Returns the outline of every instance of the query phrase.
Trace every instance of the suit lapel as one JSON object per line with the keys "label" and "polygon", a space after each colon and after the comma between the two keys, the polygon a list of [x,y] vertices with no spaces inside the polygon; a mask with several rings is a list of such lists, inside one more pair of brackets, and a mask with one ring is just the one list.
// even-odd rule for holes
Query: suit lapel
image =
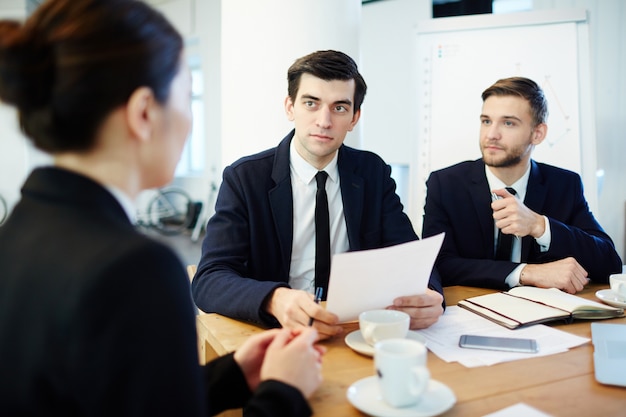
{"label": "suit lapel", "polygon": [[279,242],[282,265],[283,264],[287,277],[290,269],[293,233],[293,199],[290,174],[289,152],[290,144],[294,131],[293,131],[283,139],[276,149],[272,174],[272,178],[275,183],[275,187],[269,190],[268,197],[275,227]]}
{"label": "suit lapel", "polygon": [[353,158],[346,157],[345,153],[347,152],[346,148],[342,145],[339,150],[338,159],[337,163],[340,179],[341,192],[344,209],[344,215],[346,224],[350,250],[360,250],[360,244],[359,233],[362,216],[364,201],[364,181],[362,177],[354,173],[355,169],[353,162]]}
{"label": "suit lapel", "polygon": [[485,172],[485,167],[482,158],[475,161],[472,165],[469,177],[469,182],[468,187],[469,195],[478,218],[482,235],[482,241],[486,243],[485,250],[489,258],[493,258],[494,254],[493,249],[495,247],[494,236],[494,224],[491,207],[491,196]]}

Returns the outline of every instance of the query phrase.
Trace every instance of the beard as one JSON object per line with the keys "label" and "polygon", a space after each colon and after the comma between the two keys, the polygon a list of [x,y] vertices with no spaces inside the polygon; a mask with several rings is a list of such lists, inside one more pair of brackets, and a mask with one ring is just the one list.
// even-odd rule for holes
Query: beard
{"label": "beard", "polygon": [[503,157],[499,159],[493,158],[486,158],[483,152],[483,160],[485,165],[496,168],[500,168],[514,166],[518,164],[522,161],[522,155],[520,154],[514,155],[508,154]]}
{"label": "beard", "polygon": [[515,166],[521,163],[527,154],[533,150],[533,146],[529,144],[525,146],[519,146],[512,149],[504,149],[505,155],[499,158],[492,156],[485,155],[485,151],[483,147],[481,147],[482,158],[485,164],[490,167],[499,168],[503,168],[508,167]]}

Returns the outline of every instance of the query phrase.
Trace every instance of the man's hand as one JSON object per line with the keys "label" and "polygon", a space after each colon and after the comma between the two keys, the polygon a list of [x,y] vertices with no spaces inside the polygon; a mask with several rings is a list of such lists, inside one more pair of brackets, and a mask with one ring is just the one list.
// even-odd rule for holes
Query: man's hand
{"label": "man's hand", "polygon": [[545,288],[557,288],[571,294],[574,294],[582,290],[589,281],[587,277],[588,273],[574,258],[569,257],[564,259],[542,264],[527,264],[523,269],[520,275],[520,283],[523,285],[530,285]]}
{"label": "man's hand", "polygon": [[386,308],[406,312],[410,317],[410,329],[419,329],[426,328],[434,324],[443,313],[443,296],[439,293],[431,289],[427,289],[425,294],[399,297],[394,300],[394,304]]}
{"label": "man's hand", "polygon": [[545,231],[545,221],[543,216],[531,210],[527,207],[517,198],[505,189],[492,190],[492,192],[502,198],[492,202],[491,206],[496,227],[502,230],[502,233],[514,235],[519,237],[530,236],[537,238],[541,237]]}
{"label": "man's hand", "polygon": [[314,301],[313,295],[304,291],[282,287],[278,287],[273,293],[270,300],[267,304],[267,311],[276,318],[283,327],[290,329],[300,329],[308,326],[310,319],[313,318],[313,327],[318,331],[320,339],[325,339],[343,333],[343,328],[338,323],[338,316],[327,311]]}

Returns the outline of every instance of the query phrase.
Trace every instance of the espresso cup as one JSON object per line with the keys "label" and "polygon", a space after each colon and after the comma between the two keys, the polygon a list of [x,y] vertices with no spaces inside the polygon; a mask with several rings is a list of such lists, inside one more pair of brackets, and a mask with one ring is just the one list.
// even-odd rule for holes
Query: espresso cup
{"label": "espresso cup", "polygon": [[613,292],[626,301],[626,272],[621,274],[613,274],[609,276],[610,287]]}
{"label": "espresso cup", "polygon": [[384,401],[394,408],[408,407],[417,404],[423,397],[427,389],[430,378],[430,374],[426,365],[427,355],[427,349],[423,343],[409,339],[386,339],[375,344],[374,363],[380,390]]}
{"label": "espresso cup", "polygon": [[409,329],[410,319],[408,314],[400,311],[392,310],[370,310],[361,313],[359,316],[359,327],[363,338],[368,344],[372,346],[377,342],[387,339],[396,338],[405,338]]}

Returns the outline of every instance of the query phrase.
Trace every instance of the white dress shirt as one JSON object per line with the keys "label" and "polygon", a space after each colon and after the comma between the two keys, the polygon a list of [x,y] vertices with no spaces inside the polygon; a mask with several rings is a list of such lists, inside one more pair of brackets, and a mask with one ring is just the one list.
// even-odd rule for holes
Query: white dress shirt
{"label": "white dress shirt", "polygon": [[[293,198],[293,233],[292,252],[289,277],[289,284],[291,288],[304,290],[314,294],[315,282],[314,272],[315,266],[315,199],[317,187],[315,179],[318,170],[312,166],[299,155],[292,140],[290,147],[290,170]],[[331,254],[347,252],[349,248],[349,244],[342,200],[336,154],[323,170],[329,175],[325,186],[328,198],[330,226]]]}

